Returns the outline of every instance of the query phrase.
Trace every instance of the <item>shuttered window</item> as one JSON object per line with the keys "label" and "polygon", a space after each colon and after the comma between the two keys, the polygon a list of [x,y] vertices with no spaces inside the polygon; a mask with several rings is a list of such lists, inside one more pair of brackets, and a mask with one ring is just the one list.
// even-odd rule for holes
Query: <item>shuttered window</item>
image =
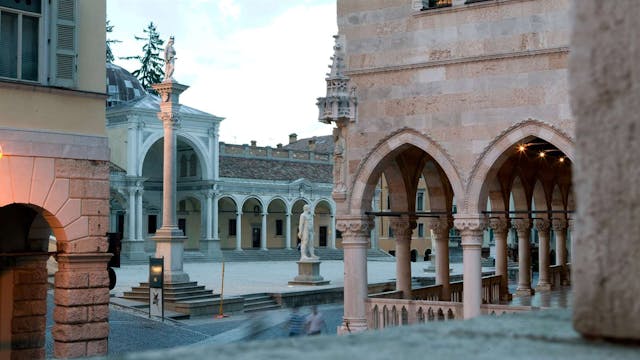
{"label": "shuttered window", "polygon": [[52,44],[53,54],[52,58],[51,79],[52,85],[64,87],[74,87],[76,82],[77,41],[76,21],[77,19],[77,9],[75,0],[57,0],[54,9],[52,23],[53,28],[52,31]]}

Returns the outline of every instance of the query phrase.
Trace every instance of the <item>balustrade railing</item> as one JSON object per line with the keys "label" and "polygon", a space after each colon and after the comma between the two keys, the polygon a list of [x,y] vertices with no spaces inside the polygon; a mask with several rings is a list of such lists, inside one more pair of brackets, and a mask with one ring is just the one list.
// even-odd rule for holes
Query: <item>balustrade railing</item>
{"label": "balustrade railing", "polygon": [[482,302],[485,304],[494,304],[500,302],[501,279],[501,275],[493,275],[495,276],[482,277]]}
{"label": "balustrade railing", "polygon": [[518,313],[527,312],[535,310],[539,310],[539,308],[530,306],[517,306],[494,304],[482,304],[481,307],[481,314],[486,315],[495,315],[497,316],[505,314]]}
{"label": "balustrade railing", "polygon": [[446,321],[456,319],[462,319],[462,315],[463,307],[462,303],[431,301],[394,299],[370,298],[366,300],[367,318],[369,329],[380,329],[390,327],[437,321]]}

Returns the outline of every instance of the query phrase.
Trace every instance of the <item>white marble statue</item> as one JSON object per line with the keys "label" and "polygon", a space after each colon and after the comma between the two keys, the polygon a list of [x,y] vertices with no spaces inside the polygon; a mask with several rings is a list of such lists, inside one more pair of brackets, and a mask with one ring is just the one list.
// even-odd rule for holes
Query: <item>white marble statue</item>
{"label": "white marble statue", "polygon": [[314,214],[310,210],[309,205],[304,205],[303,212],[300,216],[299,221],[298,232],[298,236],[301,240],[301,244],[300,249],[301,254],[300,261],[311,260],[315,260],[319,258],[314,255],[314,227],[313,220]]}
{"label": "white marble statue", "polygon": [[174,70],[176,57],[176,52],[173,46],[174,42],[174,38],[175,37],[171,36],[168,41],[164,51],[165,69],[165,81],[173,79]]}

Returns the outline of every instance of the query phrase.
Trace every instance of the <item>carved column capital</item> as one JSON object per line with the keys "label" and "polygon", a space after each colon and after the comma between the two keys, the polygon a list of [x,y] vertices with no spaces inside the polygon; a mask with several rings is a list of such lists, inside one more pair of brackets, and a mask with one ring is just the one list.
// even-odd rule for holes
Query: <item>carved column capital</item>
{"label": "carved column capital", "polygon": [[550,228],[551,224],[551,222],[547,219],[534,219],[533,223],[535,228],[538,232],[548,232]]}
{"label": "carved column capital", "polygon": [[531,220],[527,218],[525,219],[514,219],[511,221],[513,228],[515,228],[518,233],[525,232],[529,232],[531,229]]}
{"label": "carved column capital", "polygon": [[567,222],[567,227],[569,231],[573,232],[574,230],[575,220],[573,219],[569,219]]}
{"label": "carved column capital", "polygon": [[509,220],[504,218],[490,218],[488,221],[488,227],[494,231],[495,232],[507,232],[510,226],[511,225]]}
{"label": "carved column capital", "polygon": [[552,229],[557,232],[559,231],[563,231],[567,229],[568,224],[567,220],[563,219],[555,218],[556,219],[552,219]]}
{"label": "carved column capital", "polygon": [[427,218],[425,223],[427,227],[432,230],[436,238],[440,238],[448,236],[449,231],[453,224],[452,219],[445,217],[440,217],[438,218]]}
{"label": "carved column capital", "polygon": [[390,220],[390,226],[397,240],[398,239],[410,239],[414,229],[417,227],[417,222],[413,219],[406,216],[403,216],[399,218],[394,218]]}
{"label": "carved column capital", "polygon": [[467,217],[456,217],[454,220],[454,224],[455,228],[459,230],[461,233],[468,232],[478,232],[482,233],[486,225],[486,221],[483,217],[479,216],[471,216]]}
{"label": "carved column capital", "polygon": [[158,117],[163,123],[164,128],[178,129],[180,127],[181,123],[181,119],[178,113],[176,112],[162,112],[158,114]]}
{"label": "carved column capital", "polygon": [[346,218],[336,218],[336,229],[342,233],[343,241],[343,247],[358,246],[362,247],[368,245],[368,243],[370,232],[374,225],[372,218],[367,216],[368,217]]}

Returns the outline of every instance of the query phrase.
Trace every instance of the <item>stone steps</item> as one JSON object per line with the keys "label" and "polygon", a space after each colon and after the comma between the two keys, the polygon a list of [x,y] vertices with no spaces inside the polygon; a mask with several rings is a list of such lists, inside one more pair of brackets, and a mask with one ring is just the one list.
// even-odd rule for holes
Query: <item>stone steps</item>
{"label": "stone steps", "polygon": [[270,310],[277,309],[281,308],[281,305],[274,300],[271,295],[264,293],[258,294],[252,294],[244,296],[244,312],[253,312]]}

